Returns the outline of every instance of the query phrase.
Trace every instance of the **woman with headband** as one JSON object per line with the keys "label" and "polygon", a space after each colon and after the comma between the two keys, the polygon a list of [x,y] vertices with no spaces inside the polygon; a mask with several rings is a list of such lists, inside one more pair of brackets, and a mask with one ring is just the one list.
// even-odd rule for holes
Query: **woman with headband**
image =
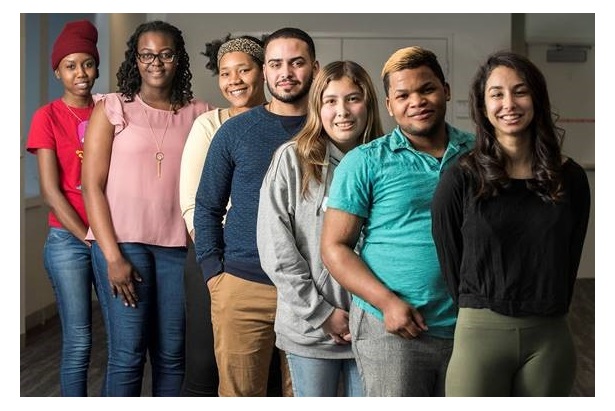
{"label": "woman with headband", "polygon": [[[220,108],[204,113],[195,120],[184,148],[181,164],[180,181],[180,203],[183,216],[187,228],[193,241],[195,237],[193,221],[195,205],[195,198],[210,142],[218,128],[228,119],[251,108],[265,103],[263,66],[264,54],[262,44],[258,39],[247,36],[231,39],[229,34],[223,41],[217,40],[206,44],[206,50],[202,54],[209,58],[206,68],[218,76],[218,85],[223,96],[231,106],[224,108]],[[186,372],[182,392],[182,396],[218,396],[218,375],[214,352],[209,292],[196,261],[193,244],[191,244],[184,279],[186,303]]]}

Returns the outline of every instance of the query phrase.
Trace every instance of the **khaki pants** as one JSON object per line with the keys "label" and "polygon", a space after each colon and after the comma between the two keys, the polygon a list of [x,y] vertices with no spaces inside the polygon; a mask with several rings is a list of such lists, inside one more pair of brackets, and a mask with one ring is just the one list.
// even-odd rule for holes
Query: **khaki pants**
{"label": "khaki pants", "polygon": [[[228,273],[222,273],[210,280],[207,284],[211,295],[211,312],[216,360],[219,374],[219,396],[265,396],[267,392],[267,385],[270,363],[275,341],[274,324],[277,296],[276,287],[245,280]],[[284,394],[292,396],[292,391],[285,354],[281,351]]]}

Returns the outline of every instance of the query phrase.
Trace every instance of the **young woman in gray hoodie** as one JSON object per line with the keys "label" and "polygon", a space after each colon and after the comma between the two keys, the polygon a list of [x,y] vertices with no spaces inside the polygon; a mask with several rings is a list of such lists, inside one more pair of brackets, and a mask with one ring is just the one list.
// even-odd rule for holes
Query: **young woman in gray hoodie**
{"label": "young woman in gray hoodie", "polygon": [[261,187],[257,227],[257,243],[262,267],[277,288],[277,308],[275,322],[276,346],[286,352],[295,396],[337,396],[342,383],[345,396],[363,396],[362,384],[352,352],[348,323],[348,313],[351,297],[330,275],[320,259],[320,235],[329,186],[336,166],[348,151],[383,134],[378,109],[376,93],[368,73],[357,63],[350,61],[334,61],[318,72],[310,91],[308,113],[305,126],[292,140],[282,145],[276,152]]}

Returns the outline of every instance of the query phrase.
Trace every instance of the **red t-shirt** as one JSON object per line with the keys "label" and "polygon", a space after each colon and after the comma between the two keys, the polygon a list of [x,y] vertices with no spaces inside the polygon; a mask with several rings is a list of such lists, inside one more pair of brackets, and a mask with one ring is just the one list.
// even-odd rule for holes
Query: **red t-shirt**
{"label": "red t-shirt", "polygon": [[[36,110],[32,119],[26,147],[30,153],[36,154],[37,149],[50,149],[55,151],[57,158],[60,188],[68,201],[76,211],[86,226],[88,226],[88,222],[81,190],[81,174],[83,150],[83,139],[85,128],[94,107],[82,108],[70,107],[70,111],[60,98]],[[54,214],[50,211],[48,221],[50,227],[63,227]]]}

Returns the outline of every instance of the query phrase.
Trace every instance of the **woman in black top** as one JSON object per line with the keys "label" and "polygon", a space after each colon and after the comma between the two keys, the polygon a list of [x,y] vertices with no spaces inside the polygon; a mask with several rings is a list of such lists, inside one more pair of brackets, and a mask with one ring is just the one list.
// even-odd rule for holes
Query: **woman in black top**
{"label": "woman in black top", "polygon": [[459,309],[453,353],[447,370],[446,396],[568,396],[574,380],[576,357],[566,318],[579,265],[590,213],[590,190],[586,174],[579,164],[561,154],[562,132],[554,123],[545,79],[539,69],[525,57],[509,52],[498,52],[488,57],[475,76],[470,93],[471,114],[476,126],[476,147],[443,174],[433,200],[433,234],[443,274],[450,292]]}

